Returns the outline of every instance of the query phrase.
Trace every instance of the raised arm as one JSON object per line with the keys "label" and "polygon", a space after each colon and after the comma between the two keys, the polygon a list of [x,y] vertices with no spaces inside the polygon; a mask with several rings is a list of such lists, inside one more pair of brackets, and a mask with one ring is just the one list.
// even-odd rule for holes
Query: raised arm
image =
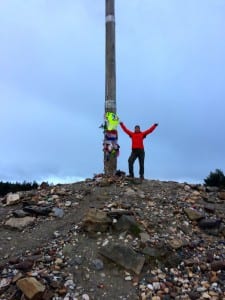
{"label": "raised arm", "polygon": [[146,136],[155,130],[155,129],[158,125],[158,123],[153,124],[149,129],[148,129],[144,131],[143,130],[143,135]]}
{"label": "raised arm", "polygon": [[124,122],[120,122],[120,125],[124,132],[126,133],[131,137],[133,132],[126,128],[126,126],[122,123]]}

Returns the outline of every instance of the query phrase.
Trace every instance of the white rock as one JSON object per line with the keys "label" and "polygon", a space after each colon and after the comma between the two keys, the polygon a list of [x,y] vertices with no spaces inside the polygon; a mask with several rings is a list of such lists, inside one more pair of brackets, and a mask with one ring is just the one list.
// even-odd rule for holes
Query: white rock
{"label": "white rock", "polygon": [[151,290],[155,290],[154,289],[152,284],[147,284],[147,288]]}
{"label": "white rock", "polygon": [[107,245],[109,242],[108,240],[105,240],[102,245],[103,247]]}
{"label": "white rock", "polygon": [[211,288],[213,289],[218,287],[218,283],[217,282],[213,282],[215,283],[212,283]]}
{"label": "white rock", "polygon": [[159,290],[160,288],[160,283],[158,282],[153,282],[153,286],[154,290]]}
{"label": "white rock", "polygon": [[0,285],[0,289],[7,286],[11,283],[12,279],[10,278],[3,278],[2,280],[1,278]]}
{"label": "white rock", "polygon": [[125,281],[131,281],[132,280],[132,276],[126,276],[125,279]]}
{"label": "white rock", "polygon": [[20,194],[18,193],[9,193],[6,197],[6,205],[12,205],[18,203],[20,200]]}
{"label": "white rock", "polygon": [[69,287],[72,291],[75,287],[75,284],[72,279],[68,279],[70,280],[67,280],[64,284],[65,287]]}
{"label": "white rock", "polygon": [[185,191],[190,191],[191,189],[192,188],[188,185],[185,185],[184,188]]}

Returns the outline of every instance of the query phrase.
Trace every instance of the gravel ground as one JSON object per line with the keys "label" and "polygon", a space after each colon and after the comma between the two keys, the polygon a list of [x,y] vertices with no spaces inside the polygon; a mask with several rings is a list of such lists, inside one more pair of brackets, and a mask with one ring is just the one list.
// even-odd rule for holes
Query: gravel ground
{"label": "gravel ground", "polygon": [[[73,184],[52,186],[29,193],[23,193],[18,203],[11,205],[5,205],[6,199],[2,199],[0,210],[0,300],[19,299],[25,299],[23,294],[16,285],[15,276],[33,276],[43,283],[46,288],[45,294],[39,299],[88,299],[165,299],[225,299],[225,267],[224,216],[225,200],[219,198],[219,190],[207,191],[205,187],[171,182],[129,180],[124,178],[106,178],[100,177]],[[91,231],[87,232],[83,226],[85,216],[91,208],[108,213],[122,211],[131,212],[142,234],[129,230],[115,231],[113,226],[109,226],[107,230]],[[145,262],[139,274],[100,254],[100,249],[109,244],[118,244],[131,247],[135,252],[145,257]],[[33,224],[25,226],[22,230],[13,229],[5,226],[5,221],[13,216],[14,212],[23,209],[26,203],[60,208],[63,212],[63,217],[58,217],[52,214],[44,215],[35,215],[35,220]],[[197,220],[192,220],[183,211],[188,208],[195,210],[204,217],[206,221],[217,220],[221,221],[219,228],[200,228]],[[20,263],[24,263],[32,261],[31,265],[21,267]]]}

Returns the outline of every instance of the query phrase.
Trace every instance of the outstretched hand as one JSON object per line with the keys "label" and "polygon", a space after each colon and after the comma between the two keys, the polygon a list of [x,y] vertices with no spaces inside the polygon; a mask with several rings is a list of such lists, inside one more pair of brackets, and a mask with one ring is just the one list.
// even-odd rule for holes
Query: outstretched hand
{"label": "outstretched hand", "polygon": [[157,126],[160,124],[156,123],[153,125]]}

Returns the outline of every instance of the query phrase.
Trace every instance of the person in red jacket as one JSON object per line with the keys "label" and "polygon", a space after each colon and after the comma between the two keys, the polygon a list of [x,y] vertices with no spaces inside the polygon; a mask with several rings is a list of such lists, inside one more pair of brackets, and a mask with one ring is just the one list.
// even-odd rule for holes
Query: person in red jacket
{"label": "person in red jacket", "polygon": [[139,174],[141,179],[144,179],[144,161],[145,155],[143,139],[149,134],[154,131],[154,130],[158,125],[158,123],[153,124],[150,128],[144,131],[140,131],[140,126],[138,125],[135,126],[134,131],[129,131],[131,130],[127,129],[123,122],[120,122],[120,125],[124,132],[129,135],[132,140],[132,151],[129,157],[128,161],[129,173],[129,177],[134,177],[134,175],[133,166],[136,159],[138,158],[139,162]]}

